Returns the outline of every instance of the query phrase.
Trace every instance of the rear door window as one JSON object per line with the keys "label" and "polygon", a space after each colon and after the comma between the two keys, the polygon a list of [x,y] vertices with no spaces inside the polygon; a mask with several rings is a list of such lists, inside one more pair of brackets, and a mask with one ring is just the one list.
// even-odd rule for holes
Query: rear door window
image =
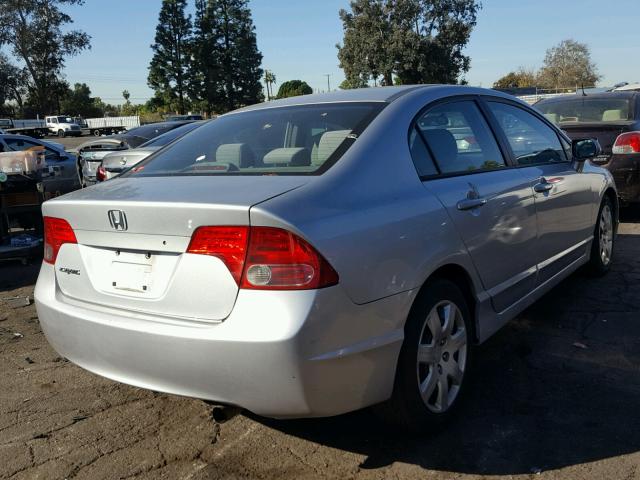
{"label": "rear door window", "polygon": [[[439,105],[429,110],[416,120],[416,132],[425,143],[440,172],[444,174],[449,174],[488,170],[504,168],[506,164],[494,137],[487,123],[475,102],[471,100],[464,100]],[[428,163],[422,160],[419,146],[412,146],[412,154],[419,172],[428,167]]]}
{"label": "rear door window", "polygon": [[563,162],[567,161],[567,157],[557,134],[552,128],[532,114],[519,107],[499,102],[488,101],[489,107],[504,132],[514,154],[518,165],[530,165]]}

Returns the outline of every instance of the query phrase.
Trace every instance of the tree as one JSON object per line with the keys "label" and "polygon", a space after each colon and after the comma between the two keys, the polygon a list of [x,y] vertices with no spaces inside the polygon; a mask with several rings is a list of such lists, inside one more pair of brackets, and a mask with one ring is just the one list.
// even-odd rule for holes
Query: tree
{"label": "tree", "polygon": [[221,86],[221,70],[218,59],[220,35],[213,13],[213,4],[208,0],[195,0],[195,15],[193,25],[193,37],[191,42],[192,56],[193,60],[190,64],[189,73],[189,79],[190,93],[194,106],[207,113],[212,113],[219,103],[222,95]]}
{"label": "tree", "polygon": [[463,74],[469,70],[470,59],[461,52],[468,42],[472,30],[475,25],[480,3],[476,0],[351,0],[351,11],[341,10],[340,15],[343,24],[344,34],[343,45],[337,45],[339,60],[349,84],[357,85],[381,78],[381,85],[420,83],[457,83]]}
{"label": "tree", "polygon": [[264,79],[267,91],[267,100],[270,100],[273,96],[273,86],[276,82],[276,77],[274,73],[268,70],[265,70],[264,77]]}
{"label": "tree", "polygon": [[305,82],[301,80],[290,80],[282,83],[278,91],[277,98],[284,98],[303,95],[312,94],[313,92],[312,88]]}
{"label": "tree", "polygon": [[53,112],[59,101],[59,92],[63,91],[62,73],[66,57],[73,56],[90,47],[90,36],[79,30],[66,30],[66,25],[72,23],[71,17],[59,8],[64,5],[82,5],[84,0],[3,0],[0,10],[0,45],[4,44],[9,45],[14,55],[24,62],[28,78],[28,86],[30,102],[39,112],[44,114]]}
{"label": "tree", "polygon": [[91,97],[91,89],[84,83],[75,83],[73,90],[67,90],[61,100],[60,105],[60,112],[71,115],[76,115],[89,118],[101,116],[103,112],[101,108],[96,104],[95,99]]}
{"label": "tree", "polygon": [[564,40],[554,47],[547,50],[545,57],[544,64],[538,75],[538,83],[542,86],[548,88],[569,88],[583,85],[588,86],[593,86],[601,77],[598,72],[597,67],[591,60],[590,50],[586,44],[580,43],[571,39]]}
{"label": "tree", "polygon": [[255,30],[247,0],[209,0],[214,5],[213,12],[220,21],[219,29],[221,38],[219,59],[221,64],[223,98],[219,110],[226,111],[256,103],[263,99],[262,88],[260,81],[263,72],[261,68],[262,54],[258,51]]}
{"label": "tree", "polygon": [[186,0],[163,0],[155,36],[155,42],[151,47],[154,53],[150,65],[147,85],[163,97],[167,103],[175,107],[181,115],[187,112],[187,94],[188,64],[190,56],[190,48],[189,44],[192,28],[190,15],[185,15]]}
{"label": "tree", "polygon": [[368,83],[360,78],[356,77],[357,78],[343,80],[339,86],[339,88],[343,90],[361,88],[366,88],[369,86]]}
{"label": "tree", "polygon": [[493,88],[517,88],[532,87],[537,85],[537,79],[536,74],[533,69],[527,69],[523,67],[519,67],[518,70],[510,72],[493,83]]}
{"label": "tree", "polygon": [[12,107],[8,108],[4,105],[8,102],[15,102],[18,107],[20,115],[23,110],[24,98],[27,93],[25,86],[26,84],[26,75],[24,71],[11,63],[7,57],[0,52],[0,109],[6,112],[14,113]]}
{"label": "tree", "polygon": [[196,97],[208,112],[225,112],[239,107],[256,103],[263,99],[261,80],[263,72],[261,68],[262,55],[258,50],[254,26],[247,0],[197,0],[194,42],[194,52],[195,64],[191,74],[195,87]]}

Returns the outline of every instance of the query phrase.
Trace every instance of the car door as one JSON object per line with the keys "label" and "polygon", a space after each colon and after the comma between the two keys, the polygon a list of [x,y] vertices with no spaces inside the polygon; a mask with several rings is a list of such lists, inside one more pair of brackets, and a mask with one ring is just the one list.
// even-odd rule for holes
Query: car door
{"label": "car door", "polygon": [[72,156],[54,149],[42,142],[25,138],[21,136],[8,136],[4,139],[9,149],[15,151],[21,151],[39,147],[44,148],[47,168],[42,174],[43,187],[45,192],[56,195],[70,192],[80,187],[77,171],[76,159]]}
{"label": "car door", "polygon": [[495,311],[503,311],[525,295],[536,285],[536,264],[526,252],[536,247],[536,216],[531,185],[514,169],[507,162],[489,125],[479,107],[476,98],[465,97],[446,101],[427,108],[419,115],[412,128],[410,139],[412,155],[425,187],[437,196],[446,209],[466,247],[485,289],[490,294]]}
{"label": "car door", "polygon": [[517,104],[491,98],[485,102],[505,137],[514,163],[519,167],[518,171],[533,188],[538,222],[538,238],[534,252],[539,270],[538,275],[539,283],[543,283],[570,265],[586,253],[587,243],[593,234],[592,213],[592,193],[588,177],[575,168],[575,164],[571,160],[571,151],[569,145],[564,145],[556,130],[541,117],[528,109]]}

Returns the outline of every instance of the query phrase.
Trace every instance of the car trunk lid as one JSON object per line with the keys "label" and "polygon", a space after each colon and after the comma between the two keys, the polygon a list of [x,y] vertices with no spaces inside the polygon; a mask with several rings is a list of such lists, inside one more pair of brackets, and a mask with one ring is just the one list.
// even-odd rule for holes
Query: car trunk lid
{"label": "car trunk lid", "polygon": [[560,128],[572,139],[589,138],[596,138],[602,148],[602,154],[593,160],[598,163],[606,163],[611,159],[613,145],[619,135],[632,129],[633,121],[621,121],[616,123],[608,122],[580,123],[564,123],[560,124]]}
{"label": "car trunk lid", "polygon": [[215,256],[186,253],[193,232],[200,226],[223,225],[249,225],[249,210],[251,206],[298,187],[307,181],[302,177],[154,177],[130,179],[118,179],[47,202],[42,207],[45,216],[65,219],[72,226],[78,244],[63,244],[55,262],[57,285],[65,298],[106,307],[120,308],[133,312],[174,319],[189,319],[203,321],[221,321],[231,313],[238,291],[238,285],[222,260]]}

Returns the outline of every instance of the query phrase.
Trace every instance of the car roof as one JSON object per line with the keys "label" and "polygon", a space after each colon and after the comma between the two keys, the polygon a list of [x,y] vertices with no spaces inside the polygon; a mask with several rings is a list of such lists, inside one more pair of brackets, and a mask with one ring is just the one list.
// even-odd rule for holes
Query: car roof
{"label": "car roof", "polygon": [[507,94],[483,88],[458,85],[429,84],[409,85],[382,87],[373,87],[357,89],[339,90],[326,93],[310,94],[265,102],[241,108],[230,113],[289,106],[314,104],[352,102],[372,102],[391,103],[412,92],[430,90],[443,96],[468,94],[473,95],[490,95],[498,97],[515,98]]}

